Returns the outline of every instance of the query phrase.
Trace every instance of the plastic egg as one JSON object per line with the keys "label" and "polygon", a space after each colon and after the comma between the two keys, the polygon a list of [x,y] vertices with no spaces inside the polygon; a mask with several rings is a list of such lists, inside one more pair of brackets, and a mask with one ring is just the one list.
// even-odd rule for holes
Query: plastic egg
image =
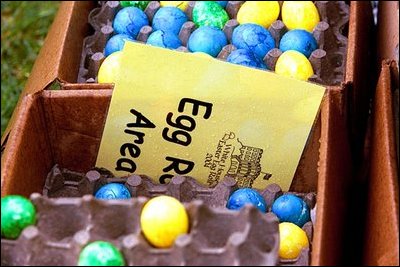
{"label": "plastic egg", "polygon": [[111,183],[103,185],[99,190],[98,189],[95,195],[95,198],[100,199],[108,199],[106,200],[113,199],[127,199],[131,198],[131,196],[130,192],[126,186],[122,184],[118,183]]}
{"label": "plastic egg", "polygon": [[105,46],[105,51],[104,49],[105,56],[108,56],[113,53],[118,51],[122,50],[125,43],[125,41],[134,41],[131,36],[130,36],[126,34],[118,34],[113,36],[107,41],[107,42]]}
{"label": "plastic egg", "polygon": [[100,67],[98,73],[98,83],[114,83],[119,73],[120,65],[120,61],[122,56],[122,52],[121,51],[117,51],[105,58]]}
{"label": "plastic egg", "polygon": [[238,49],[231,52],[227,59],[227,62],[250,67],[265,69],[267,68],[263,61],[262,61],[257,57],[250,51],[245,49]]}
{"label": "plastic egg", "polygon": [[151,199],[144,205],[140,217],[141,229],[146,239],[154,246],[160,248],[167,248],[172,246],[178,236],[189,232],[189,218],[185,208],[181,202],[172,197],[163,195],[165,196],[158,196]]}
{"label": "plastic egg", "polygon": [[262,60],[269,50],[275,48],[275,41],[274,39],[268,30],[259,25],[250,23],[245,23],[247,24],[242,24],[235,28],[232,35],[232,43],[236,48],[241,49],[246,49],[254,53],[258,57]]}
{"label": "plastic egg", "polygon": [[192,18],[193,16],[193,21],[197,27],[204,26],[211,26],[217,28],[222,29],[226,23],[229,19],[228,15],[221,5],[213,1],[197,1],[193,9]]}
{"label": "plastic egg", "polygon": [[125,34],[129,35],[135,40],[140,30],[144,26],[149,25],[148,19],[145,13],[140,9],[136,7],[125,7],[118,12],[115,17],[113,23],[113,27],[116,33]]}
{"label": "plastic egg", "polygon": [[178,36],[170,32],[164,32],[160,30],[154,32],[149,36],[147,40],[147,44],[160,47],[172,49],[175,49],[182,45],[182,44]]}
{"label": "plastic egg", "polygon": [[282,7],[282,20],[283,22],[289,30],[296,29],[303,29],[309,32],[312,32],[316,25],[319,23],[320,19],[319,15],[318,10],[315,5],[312,1],[284,1]]}
{"label": "plastic egg", "polygon": [[131,6],[140,8],[141,10],[145,10],[145,9],[150,2],[151,1],[120,1],[120,5],[123,7],[126,7]]}
{"label": "plastic egg", "polygon": [[276,73],[282,75],[294,78],[301,80],[306,81],[314,74],[312,66],[309,60],[301,53],[293,50],[290,50],[283,53],[278,59],[276,63],[275,70]]}
{"label": "plastic egg", "polygon": [[280,12],[280,7],[278,1],[246,1],[240,8],[237,14],[237,21],[241,24],[248,23],[252,23],[260,25],[266,28],[268,28],[273,22],[277,20]]}
{"label": "plastic egg", "polygon": [[162,7],[171,6],[176,7],[182,10],[183,11],[185,11],[188,6],[189,1],[160,1],[161,8]]}
{"label": "plastic egg", "polygon": [[308,58],[314,50],[316,50],[318,47],[317,41],[311,33],[305,30],[299,29],[295,29],[287,32],[283,35],[280,41],[279,49],[284,52],[290,50],[295,50],[303,54]]}
{"label": "plastic egg", "polygon": [[286,194],[279,197],[273,203],[271,211],[277,216],[280,222],[290,222],[302,227],[306,222],[310,221],[310,210],[308,206],[304,200],[299,197],[290,194]]}
{"label": "plastic egg", "polygon": [[309,247],[309,242],[306,233],[298,226],[292,223],[287,222],[283,222],[279,224],[280,243],[279,250],[279,254],[280,258],[285,259],[296,259],[300,254],[303,249]]}
{"label": "plastic egg", "polygon": [[1,198],[1,236],[10,239],[17,239],[25,228],[36,223],[36,210],[34,206],[30,200],[22,196],[18,195],[9,195]]}
{"label": "plastic egg", "polygon": [[251,204],[259,209],[261,212],[266,213],[266,204],[264,199],[263,196],[254,189],[250,188],[242,188],[233,192],[229,198],[226,206],[228,209],[235,210],[239,210],[244,206],[247,204]]}
{"label": "plastic egg", "polygon": [[83,248],[79,255],[78,262],[78,266],[124,266],[125,262],[124,258],[121,252],[111,243],[104,241],[95,241],[90,243]]}
{"label": "plastic egg", "polygon": [[194,52],[203,52],[215,57],[217,56],[224,46],[228,44],[227,39],[223,31],[212,27],[206,26],[202,26],[195,30],[190,36],[188,42],[188,47],[189,51]]}
{"label": "plastic egg", "polygon": [[188,19],[186,15],[183,11],[176,7],[173,7],[169,6],[167,7],[163,7],[158,10],[155,14],[153,18],[152,26],[154,31],[161,30],[165,32],[171,32],[176,35],[178,35],[182,26]]}

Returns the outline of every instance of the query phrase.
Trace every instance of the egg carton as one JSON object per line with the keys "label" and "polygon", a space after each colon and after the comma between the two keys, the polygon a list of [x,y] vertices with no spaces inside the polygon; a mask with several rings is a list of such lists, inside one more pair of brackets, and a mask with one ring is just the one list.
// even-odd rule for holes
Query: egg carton
{"label": "egg carton", "polygon": [[[349,6],[343,1],[314,1],[319,12],[321,20],[314,29],[313,34],[316,39],[319,47],[310,55],[309,59],[314,70],[314,74],[308,81],[316,82],[324,85],[339,85],[343,81],[345,70],[347,50],[347,29],[349,21]],[[118,1],[100,1],[101,4],[90,12],[88,19],[89,23],[94,29],[94,34],[85,38],[84,41],[78,78],[78,83],[93,83],[97,82],[97,74],[101,64],[105,58],[104,51],[105,44],[114,33],[112,25],[115,14],[122,8]],[[179,37],[183,45],[175,50],[188,52],[187,43],[191,33],[197,28],[192,21],[192,11],[196,1],[190,1],[185,12],[190,20],[183,24],[179,34]],[[225,9],[231,18],[226,24],[223,29],[230,43],[233,31],[239,24],[236,19],[237,12],[245,1],[228,1],[227,5]],[[279,18],[268,29],[278,45],[283,34],[287,31],[286,26]],[[263,60],[270,70],[274,71],[276,62],[279,57],[282,53],[277,47],[268,52]],[[149,19],[150,25],[154,15],[160,7],[159,1],[151,1],[144,11]],[[136,40],[138,42],[145,43],[152,30],[151,26],[145,26],[141,28]],[[226,60],[230,53],[236,49],[232,44],[229,44],[222,49],[217,58],[221,60]]]}
{"label": "egg carton", "polygon": [[[302,226],[310,241],[310,248],[304,249],[296,260],[283,260],[278,258],[279,242],[278,221],[275,215],[269,211],[275,198],[288,192],[282,192],[277,184],[268,185],[264,190],[258,190],[266,200],[268,209],[265,215],[249,204],[239,211],[228,210],[225,206],[230,193],[238,188],[234,178],[226,177],[213,188],[203,186],[191,177],[174,176],[168,184],[155,184],[149,177],[134,175],[117,178],[110,172],[101,168],[91,170],[85,174],[71,171],[55,165],[47,177],[42,195],[37,193],[31,194],[31,199],[36,207],[38,215],[37,225],[26,228],[17,240],[1,239],[1,265],[44,265],[55,266],[76,265],[79,253],[85,245],[92,241],[103,240],[111,242],[121,250],[126,260],[126,265],[156,265],[160,266],[173,265],[283,265],[288,266],[292,265],[303,266],[309,264],[313,226],[311,221]],[[178,238],[172,247],[168,249],[153,248],[142,235],[139,222],[140,212],[147,199],[158,195],[167,195],[174,196],[182,202],[188,212],[190,220],[190,232]],[[127,186],[133,197],[127,200],[98,200],[92,196],[99,186],[111,182],[120,182]],[[315,193],[299,193],[311,208],[315,206]]]}

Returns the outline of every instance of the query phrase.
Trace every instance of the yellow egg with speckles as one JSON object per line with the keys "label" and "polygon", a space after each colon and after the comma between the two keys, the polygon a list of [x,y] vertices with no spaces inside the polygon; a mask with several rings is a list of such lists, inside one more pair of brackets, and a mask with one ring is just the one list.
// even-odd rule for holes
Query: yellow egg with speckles
{"label": "yellow egg with speckles", "polygon": [[301,53],[294,50],[289,50],[281,54],[276,63],[275,72],[278,74],[294,78],[305,81],[307,81],[314,73],[312,66],[309,60]]}
{"label": "yellow egg with speckles", "polygon": [[289,30],[296,29],[303,29],[312,32],[315,27],[320,21],[320,17],[317,9],[315,5],[312,1],[284,1],[282,8],[282,20],[283,22]]}
{"label": "yellow egg with speckles", "polygon": [[285,259],[296,259],[300,254],[303,249],[309,247],[309,242],[306,234],[304,230],[303,230],[298,226],[292,223],[287,222],[283,222],[279,224],[279,231],[280,241],[279,254],[280,258]]}
{"label": "yellow egg with speckles", "polygon": [[144,235],[149,242],[154,246],[160,248],[166,248],[171,247],[174,243],[176,238],[180,235],[188,233],[189,229],[189,217],[183,204],[175,198],[165,195],[158,196],[151,199],[145,204],[142,210],[140,218],[141,228]]}
{"label": "yellow egg with speckles", "polygon": [[280,7],[278,1],[246,1],[241,7],[238,12],[237,17],[237,21],[241,24],[248,23],[252,23],[260,25],[266,28],[268,28],[273,22],[277,20],[280,11]]}

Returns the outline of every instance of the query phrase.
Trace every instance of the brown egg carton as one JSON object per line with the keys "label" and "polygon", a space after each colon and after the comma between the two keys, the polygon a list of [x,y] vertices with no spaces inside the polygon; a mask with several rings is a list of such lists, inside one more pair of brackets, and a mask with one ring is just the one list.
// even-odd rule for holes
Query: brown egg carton
{"label": "brown egg carton", "polygon": [[[263,214],[252,206],[247,206],[238,212],[229,210],[225,206],[230,193],[237,188],[234,178],[227,177],[213,188],[202,186],[194,178],[178,176],[172,178],[169,184],[155,184],[149,177],[135,175],[119,178],[114,177],[112,173],[104,169],[95,169],[83,174],[60,168],[56,165],[48,175],[42,195],[36,193],[31,195],[31,199],[37,209],[38,220],[36,225],[26,228],[17,240],[2,239],[1,248],[2,254],[1,265],[76,265],[79,252],[87,243],[97,240],[105,240],[113,243],[123,252],[127,265],[188,265],[309,265],[310,249],[304,249],[296,260],[280,260],[278,256],[279,242],[278,221],[275,215],[270,212]],[[141,233],[139,219],[141,210],[147,199],[159,195],[169,195],[175,197],[185,204],[190,220],[190,233],[178,238],[171,249],[156,249],[147,242]],[[97,200],[92,195],[102,185],[110,182],[124,182],[134,197],[127,200]],[[259,192],[265,197],[269,211],[274,199],[282,194],[278,185],[271,185]],[[297,194],[304,198],[312,208],[315,204],[315,193]],[[308,222],[303,227],[310,241],[312,240],[312,223]]]}
{"label": "brown egg carton", "polygon": [[[316,82],[324,85],[339,85],[343,81],[346,63],[347,47],[346,27],[348,27],[349,17],[349,6],[343,1],[314,1],[319,11],[321,21],[314,29],[313,34],[318,43],[318,49],[313,52],[309,58],[314,70],[314,74],[308,81]],[[112,23],[115,15],[121,8],[119,1],[101,1],[100,6],[92,10],[88,19],[90,24],[94,30],[94,34],[85,38],[84,42],[78,79],[78,83],[90,83],[97,82],[97,74],[100,66],[105,58],[104,53],[104,48],[107,41],[113,34]],[[195,1],[190,1],[185,12],[190,20],[181,27],[179,37],[183,45],[175,50],[179,51],[188,52],[187,43],[190,35],[196,28],[194,24],[191,20],[191,16]],[[234,28],[239,25],[236,19],[237,12],[245,1],[228,1],[226,10],[231,19],[226,24],[223,30],[230,42]],[[283,34],[288,30],[280,18],[269,27],[269,30],[278,44]],[[282,52],[277,48],[273,49],[265,56],[264,61],[270,70],[274,71],[276,62]],[[159,1],[151,1],[144,11],[149,18],[150,24],[154,15],[160,7]],[[140,31],[137,37],[137,42],[145,43],[152,30],[151,26],[144,26]],[[236,49],[232,44],[227,44],[218,55],[218,59],[225,60],[231,52]]]}

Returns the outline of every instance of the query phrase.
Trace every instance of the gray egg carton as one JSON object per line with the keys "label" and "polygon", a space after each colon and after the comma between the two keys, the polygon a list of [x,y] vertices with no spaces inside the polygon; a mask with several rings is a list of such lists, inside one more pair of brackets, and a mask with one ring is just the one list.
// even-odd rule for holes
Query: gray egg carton
{"label": "gray egg carton", "polygon": [[[113,243],[122,251],[127,265],[156,265],[160,266],[175,265],[191,266],[196,265],[303,265],[309,265],[310,249],[304,249],[297,259],[289,260],[281,260],[278,255],[279,243],[278,221],[275,215],[269,211],[275,198],[284,194],[278,185],[270,185],[259,191],[267,201],[268,211],[265,215],[252,206],[246,206],[239,211],[228,210],[225,206],[230,193],[238,188],[234,178],[226,177],[214,188],[205,187],[190,177],[174,176],[168,184],[156,184],[148,177],[135,175],[119,178],[114,177],[112,173],[104,169],[94,169],[84,174],[63,169],[55,165],[46,180],[42,195],[35,193],[30,197],[36,207],[38,214],[37,225],[26,228],[17,240],[1,239],[1,265],[53,265],[57,266],[76,265],[79,253],[84,246],[92,241],[103,240]],[[139,217],[141,210],[146,200],[157,195],[169,195],[175,197],[184,203],[190,219],[190,232],[179,237],[171,248],[165,249],[154,248],[146,241],[141,232]],[[101,185],[112,182],[125,183],[134,198],[127,200],[98,200],[92,196]],[[315,193],[296,194],[301,196],[311,207],[315,207]],[[310,241],[312,240],[312,223],[308,222],[303,227]]]}
{"label": "gray egg carton", "polygon": [[[316,82],[324,85],[339,85],[344,79],[345,68],[346,64],[347,46],[346,28],[349,22],[349,6],[343,1],[314,1],[319,12],[321,20],[314,29],[313,34],[318,43],[318,49],[313,52],[309,58],[314,70],[314,74],[308,81]],[[107,41],[113,34],[113,29],[112,25],[115,14],[122,8],[118,1],[100,1],[99,7],[92,10],[89,15],[88,21],[94,30],[94,34],[85,38],[84,41],[78,78],[78,83],[92,83],[97,82],[97,75],[99,68],[105,57],[104,52],[104,48]],[[192,20],[192,11],[196,1],[190,1],[185,12],[189,18],[188,22],[184,23],[179,33],[179,37],[183,45],[175,50],[188,52],[187,42],[191,34],[196,28]],[[225,9],[231,18],[226,24],[223,29],[230,43],[233,31],[239,24],[236,19],[237,12],[245,1],[228,1],[227,5]],[[268,28],[277,44],[287,29],[283,22],[278,19]],[[282,53],[277,47],[268,52],[263,60],[270,70],[274,71],[276,62],[279,57]],[[150,24],[155,13],[160,7],[159,1],[151,1],[144,11],[149,19]],[[135,41],[145,43],[152,30],[151,26],[143,26]],[[217,58],[225,61],[231,52],[236,49],[233,44],[227,44],[221,51]]]}

